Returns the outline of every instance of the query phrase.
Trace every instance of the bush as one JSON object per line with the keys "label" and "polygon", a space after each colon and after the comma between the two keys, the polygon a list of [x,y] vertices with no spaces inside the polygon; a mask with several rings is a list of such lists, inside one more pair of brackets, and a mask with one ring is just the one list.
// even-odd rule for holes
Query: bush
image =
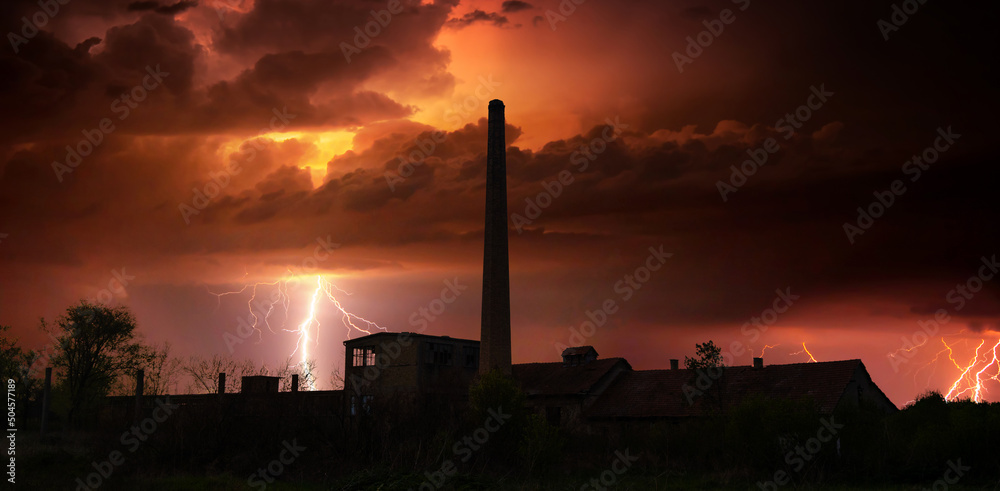
{"label": "bush", "polygon": [[525,433],[527,425],[526,395],[512,378],[496,370],[491,370],[471,386],[469,391],[470,409],[470,425],[474,428],[481,428],[487,420],[494,418],[494,413],[510,414],[509,418],[505,420],[498,430],[491,433],[483,451],[489,460],[496,460],[509,464],[514,464],[518,449]]}

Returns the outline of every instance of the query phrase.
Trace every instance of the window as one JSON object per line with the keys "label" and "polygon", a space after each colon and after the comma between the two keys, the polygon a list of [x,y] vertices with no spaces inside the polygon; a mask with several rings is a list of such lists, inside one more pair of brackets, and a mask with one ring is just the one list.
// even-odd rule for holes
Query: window
{"label": "window", "polygon": [[463,346],[463,352],[465,361],[464,366],[470,368],[478,367],[479,361],[479,348],[472,346]]}
{"label": "window", "polygon": [[353,348],[353,361],[352,366],[357,367],[373,366],[375,358],[374,346],[364,346],[366,347]]}
{"label": "window", "polygon": [[432,343],[428,343],[428,356],[426,360],[426,364],[431,364],[448,366],[452,365],[452,352],[453,346],[449,344]]}
{"label": "window", "polygon": [[351,395],[350,415],[354,416],[358,415],[362,411],[366,414],[371,414],[371,407],[374,395],[365,395],[361,396]]}

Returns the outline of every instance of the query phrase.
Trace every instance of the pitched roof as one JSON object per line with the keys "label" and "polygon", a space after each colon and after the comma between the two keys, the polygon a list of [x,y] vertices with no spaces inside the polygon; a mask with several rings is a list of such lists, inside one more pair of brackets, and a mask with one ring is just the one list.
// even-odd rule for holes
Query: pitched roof
{"label": "pitched roof", "polygon": [[584,394],[590,391],[604,376],[608,374],[620,364],[623,369],[631,371],[631,367],[624,358],[609,358],[596,360],[580,365],[564,366],[563,362],[512,364],[512,376],[521,383],[523,389],[527,395],[569,395]]}
{"label": "pitched roof", "polygon": [[587,412],[587,416],[593,418],[640,418],[663,417],[680,418],[692,415],[692,409],[687,402],[681,389],[683,385],[689,381],[689,370],[653,370],[635,371],[623,374],[594,404]]}
{"label": "pitched roof", "polygon": [[[758,369],[748,366],[727,367],[721,380],[727,404],[737,404],[748,396],[759,395],[768,398],[798,399],[808,397],[814,400],[819,411],[827,413],[834,411],[858,367],[862,365],[860,359],[827,362],[771,365]],[[588,416],[594,418],[681,418],[701,413],[703,398],[698,398],[694,404],[689,404],[683,390],[684,385],[691,382],[695,374],[691,369],[674,370],[655,370],[637,371],[625,374],[598,399],[588,412]]]}

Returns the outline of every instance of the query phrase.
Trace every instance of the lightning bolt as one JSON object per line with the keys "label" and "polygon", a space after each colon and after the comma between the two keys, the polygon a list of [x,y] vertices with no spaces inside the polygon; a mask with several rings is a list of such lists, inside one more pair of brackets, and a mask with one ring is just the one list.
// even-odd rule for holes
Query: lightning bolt
{"label": "lightning bolt", "polygon": [[962,371],[961,375],[954,382],[945,397],[946,400],[955,400],[964,393],[971,389],[967,388],[956,393],[956,390],[960,384],[965,378],[968,373],[978,361],[980,348],[986,343],[983,339],[977,347],[974,355],[968,366],[963,369],[959,367]]}
{"label": "lightning bolt", "polygon": [[[977,402],[981,402],[981,394],[984,390],[982,386],[983,382],[982,378],[985,371],[991,366],[998,363],[997,354],[997,350],[1000,345],[1000,341],[999,339],[992,349],[992,358],[989,363],[976,373],[975,380],[974,400]],[[998,374],[989,378],[993,380],[998,380],[998,375],[1000,375],[1000,366],[998,366]]]}
{"label": "lightning bolt", "polygon": [[887,354],[888,357],[894,357],[904,352],[911,352],[925,345],[929,342],[929,339],[925,339],[922,343],[912,346],[909,348],[904,348],[902,347],[892,352]]}
{"label": "lightning bolt", "polygon": [[[781,345],[780,344],[776,345],[765,345],[761,350],[759,357],[763,357],[766,350],[766,349],[773,348],[774,348]],[[753,357],[753,349],[751,346],[750,351],[751,357]]]}
{"label": "lightning bolt", "polygon": [[[988,392],[984,384],[991,380],[1000,382],[1000,359],[997,352],[1000,347],[1000,338],[991,348],[987,348],[980,356],[980,351],[985,344],[985,339],[981,339],[971,360],[964,367],[955,361],[953,357],[949,356],[953,363],[961,372],[951,385],[944,399],[954,401],[966,396],[975,402],[983,402],[983,395]],[[997,372],[991,375],[986,373],[988,369],[995,365],[997,366]],[[983,364],[978,371],[973,372],[979,363]]]}
{"label": "lightning bolt", "polygon": [[[257,313],[262,307],[266,307],[266,312],[264,312],[264,324],[270,332],[275,333],[268,321],[275,309],[275,306],[280,306],[283,310],[287,321],[287,317],[289,304],[289,298],[287,292],[287,286],[288,280],[278,280],[274,282],[258,282],[244,285],[244,287],[239,290],[217,293],[209,291],[209,293],[217,297],[217,302],[216,311],[221,307],[221,297],[229,295],[238,295],[250,290],[251,294],[247,302],[248,310],[253,320],[251,327],[258,333],[258,342],[260,339],[261,331],[258,326],[260,319]],[[258,301],[257,296],[258,294],[257,289],[261,286],[272,286],[276,287],[268,301]],[[258,309],[253,309],[256,302]],[[284,326],[284,320],[281,325]]]}
{"label": "lightning bolt", "polygon": [[809,358],[808,363],[817,363],[817,360],[813,356],[806,346],[805,342],[802,343],[803,350],[797,351],[799,352],[792,353],[788,356],[793,356],[805,353]]}
{"label": "lightning bolt", "polygon": [[[892,352],[887,354],[887,357],[893,358],[903,353],[909,353],[914,351],[921,347],[925,346],[929,342],[931,338],[927,338],[922,342],[916,345],[906,348],[902,347]],[[945,334],[945,336],[954,336],[959,335],[965,332],[965,328],[957,332],[949,334]],[[943,336],[942,339],[943,342]]]}
{"label": "lightning bolt", "polygon": [[[939,351],[938,351],[930,361],[922,366],[916,369],[913,376],[914,384],[917,385],[917,377],[921,371],[928,367],[932,367],[932,368],[925,385],[925,389],[930,388],[931,379],[936,372],[938,360],[942,354],[946,352],[948,353],[948,357],[957,368],[961,369],[953,357],[953,348],[945,340],[943,336],[939,339],[945,348]],[[963,340],[959,342],[966,342]]]}
{"label": "lightning bolt", "polygon": [[[284,312],[282,324],[278,327],[283,331],[297,333],[296,347],[289,356],[293,357],[300,352],[300,362],[305,380],[311,390],[315,390],[315,378],[309,365],[310,345],[318,342],[320,323],[318,319],[319,303],[325,296],[340,314],[342,322],[347,329],[347,336],[349,340],[353,332],[371,334],[374,329],[389,332],[386,328],[379,325],[375,322],[348,311],[336,297],[336,293],[351,294],[335,285],[322,275],[315,275],[315,287],[310,297],[307,316],[295,329],[285,329],[290,304],[289,283],[301,279],[293,275],[271,282],[258,282],[246,284],[238,290],[216,293],[209,290],[209,293],[217,297],[217,310],[221,304],[222,296],[250,294],[247,304],[250,316],[253,320],[251,326],[257,334],[259,343],[262,333],[259,325],[261,321],[271,333],[276,333],[268,321],[277,308]],[[273,287],[269,298],[258,300],[258,289],[261,285]],[[258,315],[258,311],[263,311],[263,317]]]}

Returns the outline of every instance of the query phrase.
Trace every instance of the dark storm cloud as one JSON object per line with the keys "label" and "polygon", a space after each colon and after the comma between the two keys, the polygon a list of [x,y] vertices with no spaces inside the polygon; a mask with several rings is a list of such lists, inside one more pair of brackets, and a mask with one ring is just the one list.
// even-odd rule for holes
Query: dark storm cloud
{"label": "dark storm cloud", "polygon": [[507,17],[495,12],[487,12],[477,9],[472,12],[467,13],[461,17],[450,19],[447,23],[448,26],[460,29],[479,22],[490,24],[497,27],[503,27],[509,23]]}
{"label": "dark storm cloud", "polygon": [[[293,51],[342,53],[341,42],[353,43],[358,34],[355,28],[363,32],[368,23],[377,22],[378,34],[371,38],[371,45],[385,48],[397,59],[408,59],[429,65],[447,60],[447,53],[431,46],[438,32],[449,16],[452,6],[451,2],[438,2],[424,5],[414,2],[404,2],[401,13],[393,15],[387,11],[384,3],[376,8],[368,4],[349,2],[330,2],[323,0],[263,0],[255,2],[253,10],[226,23],[213,41],[220,50],[236,55],[249,55],[259,57],[267,53]],[[382,28],[371,14],[373,10],[377,12],[385,10],[381,15],[386,25]]]}
{"label": "dark storm cloud", "polygon": [[[665,327],[694,330],[709,325],[739,325],[771,303],[775,288],[791,287],[805,302],[847,298],[846,304],[890,302],[917,316],[948,306],[946,292],[975,273],[979,257],[997,253],[995,151],[997,95],[995,7],[957,7],[930,2],[886,42],[875,23],[891,13],[889,1],[861,5],[754,2],[681,74],[669,58],[731,1],[686,10],[655,4],[587,2],[555,32],[566,45],[557,57],[580,58],[586,72],[552,70],[543,73],[570,88],[602,76],[615,79],[599,96],[560,110],[574,114],[616,114],[620,103],[627,128],[582,170],[578,151],[605,133],[603,124],[530,148],[520,143],[524,106],[507,109],[509,211],[521,215],[568,170],[573,178],[511,241],[514,295],[534,322],[550,326],[574,323],[612,293],[614,283],[643,263],[649,247],[662,245],[675,256],[612,323],[615,329],[639,324],[638,339]],[[348,64],[340,43],[351,43],[382,5],[345,2],[260,0],[249,13],[232,12],[203,32],[168,15],[126,13],[127,2],[115,2],[112,28],[71,38],[40,32],[19,53],[0,52],[0,108],[7,117],[0,126],[0,232],[11,234],[1,250],[4,270],[22,268],[9,284],[28,284],[48,268],[166,264],[184,260],[287,263],[291,251],[333,232],[351,255],[335,266],[369,271],[412,267],[406,262],[480,264],[486,132],[485,119],[448,132],[444,141],[393,190],[385,178],[437,128],[400,119],[420,113],[401,93],[449,97],[455,85],[448,49],[434,45],[456,2],[408,3]],[[148,65],[159,65],[171,75],[61,184],[48,166],[109,112],[111,100],[140,82]],[[303,165],[318,148],[302,140],[253,139],[223,151],[223,139],[250,137],[265,129],[276,111],[289,114],[291,131],[361,128],[354,150],[334,157],[316,188]],[[963,136],[851,244],[843,229],[902,175],[902,164],[934,142],[936,128],[950,125]],[[724,203],[716,186],[768,138],[777,138],[782,148]],[[997,283],[989,283],[956,317],[976,331],[997,326]],[[836,94],[786,141],[774,121],[806,104],[811,86],[823,84]],[[187,225],[177,210],[231,161],[242,169]],[[626,60],[629,70],[617,71],[591,61],[596,52],[577,42],[589,37],[611,45],[611,61]],[[629,29],[645,18],[664,35],[595,37],[594,28]],[[31,1],[0,6],[8,31],[35,8]],[[478,11],[450,21],[456,28],[480,22],[496,24],[503,15]],[[201,283],[202,269],[178,270],[176,282]],[[221,78],[205,78],[220,60],[237,68]],[[96,1],[73,0],[86,12],[112,9]],[[57,22],[70,23],[77,11],[67,9]],[[508,95],[537,87],[510,86]],[[179,17],[206,15],[202,7]],[[661,20],[677,21],[664,32]]]}
{"label": "dark storm cloud", "polygon": [[[675,267],[696,292],[675,292],[668,282],[661,285],[665,296],[654,296],[660,308],[650,308],[651,321],[665,321],[658,312],[671,312],[671,322],[714,322],[738,320],[767,299],[778,285],[794,285],[797,290],[820,296],[865,290],[869,284],[886,283],[900,286],[895,295],[906,297],[903,284],[941,284],[965,273],[964,264],[980,255],[985,244],[1000,243],[998,232],[984,225],[999,208],[988,196],[992,183],[976,177],[989,170],[986,162],[958,154],[935,165],[924,179],[910,183],[909,190],[852,246],[842,225],[857,222],[857,207],[868,207],[893,181],[904,177],[898,167],[909,155],[868,156],[844,143],[823,142],[824,131],[796,136],[725,204],[717,189],[717,180],[723,179],[768,137],[782,138],[774,129],[749,128],[726,139],[707,134],[684,141],[632,132],[612,143],[581,173],[574,163],[578,149],[599,137],[606,129],[598,126],[586,134],[564,141],[551,142],[538,152],[511,147],[508,151],[509,212],[520,214],[567,169],[575,177],[518,239],[541,247],[555,236],[550,233],[569,226],[598,231],[607,239],[590,238],[578,241],[577,253],[585,256],[631,236],[670,243],[685,259]],[[483,186],[482,153],[467,151],[483,138],[483,122],[449,134],[444,144],[403,183],[405,187],[392,194],[377,171],[361,170],[340,177],[324,190],[347,211],[395,214],[402,204],[429,229],[458,220],[478,229],[478,211],[462,204],[475,201]],[[896,159],[896,171],[880,170],[884,159]],[[387,171],[395,170],[399,160],[382,157]],[[608,264],[606,274],[617,272],[621,266]]]}
{"label": "dark storm cloud", "polygon": [[[197,44],[191,31],[168,16],[146,15],[131,23],[109,28],[103,41],[91,38],[73,49],[42,31],[16,54],[0,53],[0,65],[8,75],[0,106],[7,113],[20,115],[16,121],[8,119],[2,132],[6,141],[27,141],[64,135],[71,138],[110,115],[109,106],[143,80],[147,67],[158,67],[165,73],[164,88],[153,92],[120,128],[130,133],[168,133],[202,131],[254,131],[264,127],[273,110],[288,109],[299,127],[362,125],[372,121],[405,117],[413,110],[380,93],[358,90],[362,83],[374,76],[419,74],[412,79],[417,90],[434,93],[451,88],[453,77],[441,71],[443,53],[429,46],[428,19],[444,22],[448,8],[436,5],[405,10],[375,45],[346,60],[337,42],[354,38],[350,16],[340,21],[340,30],[328,24],[316,27],[318,40],[310,51],[295,50],[285,51],[262,50],[261,55],[250,60],[250,67],[234,78],[202,87],[193,87],[195,67],[204,60],[205,48]],[[279,45],[286,37],[308,32],[309,22],[270,23],[251,37],[259,44],[271,32]],[[254,28],[257,12],[271,8],[269,2],[260,2],[258,8],[221,32],[219,46],[235,45],[233,39]],[[288,4],[283,11],[313,19],[314,12],[297,10]],[[368,10],[351,10],[358,22],[365,22]],[[274,25],[295,25],[295,29],[275,30]],[[101,50],[95,55],[88,51],[100,42]]]}
{"label": "dark storm cloud", "polygon": [[535,7],[531,4],[520,0],[505,0],[502,4],[501,11],[504,13],[512,13],[531,9]]}
{"label": "dark storm cloud", "polygon": [[152,11],[160,14],[169,15],[175,15],[198,6],[198,1],[182,1],[172,4],[161,4],[156,1],[138,1],[128,4],[128,11]]}
{"label": "dark storm cloud", "polygon": [[[660,41],[666,61],[675,52],[684,52],[688,36],[693,38],[706,29],[701,21],[717,19],[721,9],[730,8],[736,18],[681,74],[669,60],[660,74],[649,79],[650,84],[672,83],[672,90],[656,92],[649,87],[643,126],[674,127],[694,123],[707,128],[721,118],[769,123],[802,103],[808,86],[823,83],[837,94],[836,101],[823,110],[833,120],[842,121],[855,131],[852,139],[912,144],[922,143],[910,138],[943,124],[960,124],[992,133],[1000,128],[991,108],[1000,107],[1000,95],[993,89],[1000,80],[996,64],[989,61],[997,57],[1000,37],[986,19],[996,16],[997,5],[982,5],[974,17],[961,7],[941,3],[925,5],[885,41],[876,23],[891,16],[893,2],[884,1],[856,4],[753,3],[743,12],[736,3],[719,1],[688,8],[682,16],[692,13],[709,18],[689,18],[674,36],[666,36]],[[740,87],[729,90],[702,91],[705,84],[738,74]],[[688,94],[678,106],[674,93]]]}

